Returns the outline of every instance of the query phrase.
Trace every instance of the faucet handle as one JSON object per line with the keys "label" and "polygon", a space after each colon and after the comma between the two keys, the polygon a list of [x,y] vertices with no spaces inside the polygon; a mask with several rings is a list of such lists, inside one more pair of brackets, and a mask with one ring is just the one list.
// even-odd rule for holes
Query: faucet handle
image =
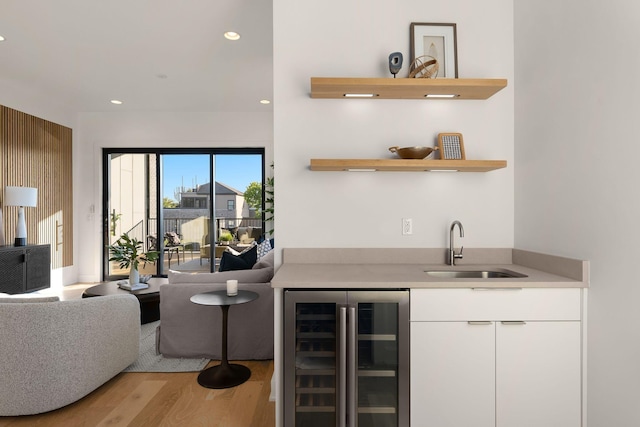
{"label": "faucet handle", "polygon": [[461,246],[460,250],[456,255],[454,250],[454,258],[459,259],[463,258],[463,246]]}

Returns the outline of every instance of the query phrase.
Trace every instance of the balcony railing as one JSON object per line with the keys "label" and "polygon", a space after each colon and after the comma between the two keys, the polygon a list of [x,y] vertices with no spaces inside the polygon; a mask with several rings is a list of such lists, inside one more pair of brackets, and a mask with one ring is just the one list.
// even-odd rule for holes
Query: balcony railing
{"label": "balcony railing", "polygon": [[[180,236],[184,244],[190,246],[195,250],[199,249],[201,245],[206,244],[205,239],[208,239],[208,220],[204,217],[195,217],[193,218],[178,218],[164,219],[162,224],[164,232],[175,232]],[[217,234],[223,229],[227,229],[233,233],[240,227],[249,227],[262,228],[262,218],[233,218],[221,217],[215,219]],[[147,234],[155,235],[157,228],[157,218],[148,218],[146,226]],[[140,240],[147,242],[146,236],[142,236],[143,225],[139,224],[132,230]]]}

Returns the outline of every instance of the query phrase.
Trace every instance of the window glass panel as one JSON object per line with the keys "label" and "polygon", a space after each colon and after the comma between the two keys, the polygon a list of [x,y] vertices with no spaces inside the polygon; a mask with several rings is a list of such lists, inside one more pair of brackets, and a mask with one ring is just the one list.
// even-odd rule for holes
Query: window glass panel
{"label": "window glass panel", "polygon": [[[155,172],[155,155],[146,153],[116,153],[109,156],[108,160],[110,171],[109,177],[108,220],[108,244],[112,245],[125,233],[131,238],[141,242],[141,248],[144,252],[149,250],[149,243],[147,239],[149,229],[155,225],[150,223],[146,214],[155,199],[155,190],[148,184],[155,181],[157,176]],[[107,261],[106,277],[119,277],[128,276],[130,268],[121,267],[117,261]],[[153,263],[148,263],[139,265],[140,274],[157,274],[157,265]],[[109,258],[108,252],[105,257]]]}

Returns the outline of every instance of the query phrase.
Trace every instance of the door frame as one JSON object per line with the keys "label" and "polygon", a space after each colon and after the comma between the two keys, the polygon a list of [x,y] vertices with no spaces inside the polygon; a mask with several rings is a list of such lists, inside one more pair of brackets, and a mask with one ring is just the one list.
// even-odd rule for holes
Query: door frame
{"label": "door frame", "polygon": [[[210,162],[209,180],[211,184],[211,202],[209,208],[209,230],[214,231],[209,233],[210,245],[215,241],[215,199],[214,195],[215,189],[215,157],[219,155],[258,155],[262,156],[261,169],[261,180],[263,185],[262,198],[262,212],[265,208],[265,196],[264,191],[265,177],[265,147],[244,147],[240,148],[222,147],[178,148],[139,148],[109,147],[102,149],[102,216],[103,220],[101,250],[101,281],[110,281],[122,279],[127,276],[109,275],[109,256],[108,252],[109,238],[109,209],[111,173],[109,160],[112,154],[151,154],[156,155],[156,169],[158,173],[156,185],[156,209],[158,216],[156,227],[156,235],[159,235],[163,219],[162,200],[162,165],[161,156],[166,155],[210,155]],[[163,268],[163,239],[158,239],[160,257],[156,277],[168,277]],[[215,266],[214,261],[215,251],[210,251],[210,271],[214,272]],[[263,214],[262,219],[262,229],[265,230],[265,222]],[[147,211],[149,206],[147,202]]]}

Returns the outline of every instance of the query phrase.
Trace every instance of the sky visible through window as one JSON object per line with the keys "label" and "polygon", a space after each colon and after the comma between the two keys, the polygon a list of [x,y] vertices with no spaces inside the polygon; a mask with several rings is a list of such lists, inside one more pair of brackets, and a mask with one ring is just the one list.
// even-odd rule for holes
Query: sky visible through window
{"label": "sky visible through window", "polygon": [[[187,190],[209,182],[209,154],[198,155],[186,154],[184,155],[163,155],[163,173],[164,177],[163,190],[163,195],[175,200],[174,192],[182,186]],[[262,174],[261,155],[228,155],[215,155],[215,180],[221,183],[243,192],[251,182],[261,182]]]}

